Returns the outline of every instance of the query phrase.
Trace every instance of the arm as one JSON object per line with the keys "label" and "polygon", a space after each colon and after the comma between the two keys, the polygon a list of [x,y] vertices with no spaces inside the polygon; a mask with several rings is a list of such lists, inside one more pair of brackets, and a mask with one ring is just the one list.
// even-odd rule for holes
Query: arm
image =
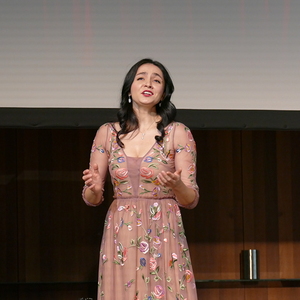
{"label": "arm", "polygon": [[181,123],[177,123],[174,135],[175,164],[175,173],[167,172],[162,172],[157,176],[161,184],[172,188],[175,194],[177,200],[180,205],[187,208],[194,208],[197,204],[199,200],[199,190],[196,181],[196,147],[195,142],[191,133],[189,129]]}
{"label": "arm", "polygon": [[85,184],[83,188],[82,196],[87,205],[92,206],[96,206],[102,203],[103,199],[103,194],[105,181],[108,165],[108,157],[106,149],[106,141],[107,137],[108,125],[102,125],[97,132],[92,146],[90,160],[90,165],[89,169],[84,170],[82,178]]}

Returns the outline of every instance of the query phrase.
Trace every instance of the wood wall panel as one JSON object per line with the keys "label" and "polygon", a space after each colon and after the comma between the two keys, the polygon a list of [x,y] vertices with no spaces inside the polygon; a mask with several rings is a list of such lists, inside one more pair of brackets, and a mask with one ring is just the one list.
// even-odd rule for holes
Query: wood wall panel
{"label": "wood wall panel", "polygon": [[258,249],[260,258],[260,276],[262,279],[267,278],[279,278],[279,259],[278,232],[278,212],[277,189],[276,152],[276,133],[264,131],[251,131],[243,133],[242,139],[243,155],[243,189],[244,211],[244,245],[245,249]]}
{"label": "wood wall panel", "polygon": [[300,250],[300,224],[299,220],[300,202],[300,171],[300,133],[297,131],[293,131],[289,132],[277,132],[277,170],[278,192],[278,207],[279,231],[280,273],[280,278],[300,278],[300,260],[299,256]]}
{"label": "wood wall panel", "polygon": [[244,300],[295,300],[300,298],[300,288],[288,287],[269,288],[265,287],[267,288],[253,288],[245,289],[245,296]]}
{"label": "wood wall panel", "polygon": [[[244,299],[244,288],[219,288],[209,289],[205,288],[201,289],[201,288],[197,290],[198,300],[239,300]],[[256,298],[255,298],[255,300],[261,300]]]}
{"label": "wood wall panel", "polygon": [[299,237],[300,235],[298,217],[296,212],[299,211],[300,205],[298,200],[300,196],[299,187],[300,173],[298,172],[300,155],[298,150],[300,145],[300,136],[298,132],[252,131],[243,133],[242,143],[243,147],[243,188],[244,210],[244,233],[245,249],[258,249],[260,253],[260,276],[262,279],[285,278],[300,278],[299,269],[295,263],[299,262],[295,254],[299,252]]}
{"label": "wood wall panel", "polygon": [[200,201],[197,207],[191,211],[183,211],[184,222],[194,268],[195,277],[198,279],[239,279],[240,271],[239,254],[243,247],[242,204],[241,175],[241,155],[240,132],[236,131],[198,131],[193,133],[197,143],[198,156],[197,169],[197,180],[200,190]]}
{"label": "wood wall panel", "polygon": [[16,139],[16,130],[10,129],[0,129],[0,282],[15,282],[18,278],[18,235],[17,226],[18,222],[17,215],[17,189],[15,172],[17,161],[16,150],[17,146]]}
{"label": "wood wall panel", "polygon": [[[240,279],[240,266],[239,255],[242,249],[257,248],[260,252],[260,278],[300,278],[300,224],[299,220],[300,202],[300,131],[246,131],[224,130],[198,130],[193,132],[198,148],[198,170],[197,179],[200,189],[200,202],[194,210],[182,210],[185,229],[189,244],[196,280]],[[97,208],[87,207],[81,199],[82,182],[81,178],[82,170],[88,166],[90,148],[96,129],[6,129],[0,131],[2,149],[0,157],[1,168],[0,179],[1,198],[0,243],[0,255],[6,259],[0,266],[0,282],[41,282],[34,287],[40,296],[68,300],[88,296],[90,287],[77,285],[72,292],[69,286],[57,286],[50,293],[42,282],[97,282],[99,244],[101,239],[105,215],[112,198],[110,183],[106,183],[105,202]],[[232,283],[227,284],[223,282],[220,287],[216,286],[212,288],[199,284],[197,288],[199,299],[212,300],[220,299],[225,300],[261,300],[294,299],[299,297],[299,287],[248,286],[244,285],[232,287]],[[34,298],[34,292],[27,284],[16,293],[15,289],[5,291],[8,299]]]}
{"label": "wood wall panel", "polygon": [[58,282],[81,281],[94,281],[97,277],[99,245],[108,202],[97,208],[92,208],[85,205],[81,198],[81,192],[83,184],[81,178],[83,169],[88,167],[89,154],[95,131],[55,130],[23,130],[19,132],[18,163],[19,213],[20,250],[19,254],[20,282]]}

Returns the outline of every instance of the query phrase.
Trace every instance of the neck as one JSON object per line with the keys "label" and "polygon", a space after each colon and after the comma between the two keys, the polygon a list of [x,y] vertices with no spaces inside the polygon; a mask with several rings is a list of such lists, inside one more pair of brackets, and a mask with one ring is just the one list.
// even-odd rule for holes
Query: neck
{"label": "neck", "polygon": [[141,132],[145,132],[152,128],[157,121],[157,118],[152,118],[151,120],[149,119],[148,121],[144,121],[140,124],[139,125],[139,131]]}
{"label": "neck", "polygon": [[157,112],[152,112],[154,113],[142,114],[137,115],[139,123],[139,126],[140,132],[145,132],[143,131],[150,129],[148,128],[152,128],[152,126],[154,123],[159,121],[159,116],[155,113]]}
{"label": "neck", "polygon": [[140,120],[147,120],[148,118],[152,118],[153,116],[157,116],[156,108],[154,107],[151,108],[142,106],[133,105],[133,109],[140,122]]}

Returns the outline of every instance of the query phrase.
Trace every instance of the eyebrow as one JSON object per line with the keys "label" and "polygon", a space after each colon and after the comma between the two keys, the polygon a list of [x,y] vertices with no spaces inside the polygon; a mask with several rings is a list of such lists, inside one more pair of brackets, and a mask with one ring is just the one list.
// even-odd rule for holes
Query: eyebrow
{"label": "eyebrow", "polygon": [[[136,76],[141,75],[145,75],[148,73],[146,72],[141,72],[137,74],[136,75]],[[157,73],[152,73],[155,75],[161,78],[162,79],[163,79],[161,75]]]}

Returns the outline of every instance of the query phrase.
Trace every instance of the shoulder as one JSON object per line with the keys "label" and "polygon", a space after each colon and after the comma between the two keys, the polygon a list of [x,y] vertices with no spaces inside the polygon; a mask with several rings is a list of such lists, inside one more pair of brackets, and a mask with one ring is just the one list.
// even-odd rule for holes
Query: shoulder
{"label": "shoulder", "polygon": [[185,133],[190,132],[190,129],[184,124],[180,122],[173,122],[169,124],[165,129],[166,134],[170,133],[171,131],[178,132],[176,133],[180,132],[184,133],[185,131]]}
{"label": "shoulder", "polygon": [[176,129],[177,127],[179,130],[183,130],[186,131],[191,130],[184,124],[179,122],[175,122]]}
{"label": "shoulder", "polygon": [[101,133],[108,132],[117,132],[116,125],[118,123],[105,123],[99,127],[97,132]]}
{"label": "shoulder", "polygon": [[105,123],[99,127],[96,133],[96,139],[102,138],[106,138],[108,136],[116,135],[116,130],[113,123]]}
{"label": "shoulder", "polygon": [[185,141],[188,143],[194,143],[194,138],[192,133],[189,127],[188,127],[184,124],[179,122],[175,122],[174,127],[174,140],[176,140],[178,142],[182,141],[181,142]]}

